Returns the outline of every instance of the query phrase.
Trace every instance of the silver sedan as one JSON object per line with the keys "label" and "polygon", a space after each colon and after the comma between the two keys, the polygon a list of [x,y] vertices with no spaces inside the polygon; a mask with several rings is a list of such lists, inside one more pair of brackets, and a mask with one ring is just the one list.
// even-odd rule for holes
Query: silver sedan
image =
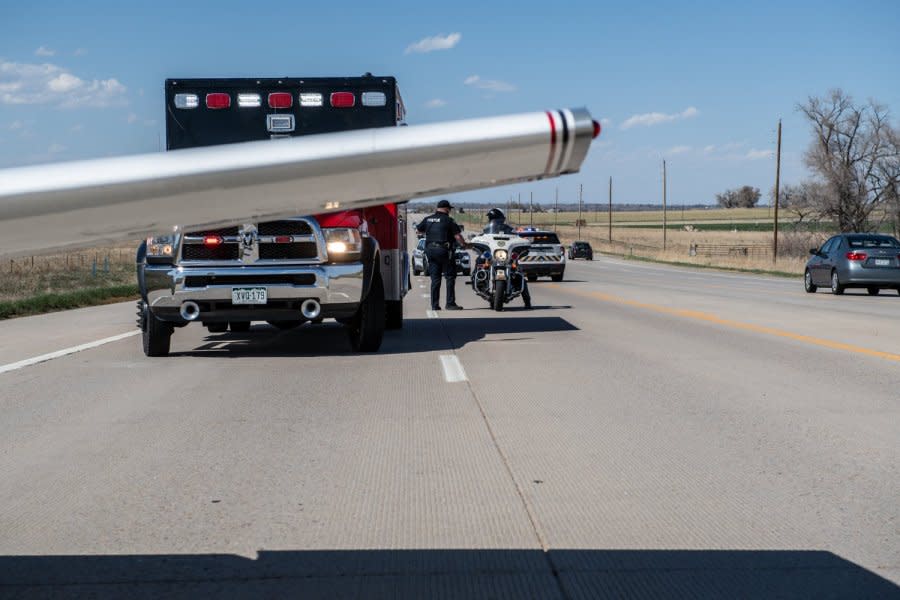
{"label": "silver sedan", "polygon": [[810,250],[811,257],[807,263],[804,275],[805,290],[809,293],[814,293],[818,287],[829,286],[834,294],[840,295],[848,288],[865,288],[870,295],[877,295],[881,289],[894,289],[900,293],[900,241],[889,235],[848,233],[834,236],[819,248]]}

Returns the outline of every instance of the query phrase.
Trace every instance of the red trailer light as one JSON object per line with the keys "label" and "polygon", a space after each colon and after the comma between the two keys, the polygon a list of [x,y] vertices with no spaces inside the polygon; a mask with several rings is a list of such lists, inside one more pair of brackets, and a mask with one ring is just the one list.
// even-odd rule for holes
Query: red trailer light
{"label": "red trailer light", "polygon": [[853,261],[864,261],[868,258],[866,253],[854,252],[851,251],[846,254],[846,259]]}
{"label": "red trailer light", "polygon": [[230,107],[231,103],[231,98],[229,94],[225,93],[210,93],[206,95],[206,106],[210,109],[226,109]]}
{"label": "red trailer light", "polygon": [[205,236],[203,241],[204,245],[209,246],[217,246],[223,244],[223,238],[220,236]]}
{"label": "red trailer light", "polygon": [[600,122],[596,121],[593,121],[593,138],[597,138],[600,135],[601,131],[601,126]]}
{"label": "red trailer light", "polygon": [[339,108],[347,108],[355,106],[355,95],[351,92],[335,92],[330,95],[330,102],[332,107]]}
{"label": "red trailer light", "polygon": [[293,241],[293,237],[291,236],[277,236],[273,239],[276,244],[283,244],[292,243]]}
{"label": "red trailer light", "polygon": [[291,108],[292,106],[293,97],[291,93],[283,92],[277,92],[268,94],[268,104],[270,108],[281,109]]}

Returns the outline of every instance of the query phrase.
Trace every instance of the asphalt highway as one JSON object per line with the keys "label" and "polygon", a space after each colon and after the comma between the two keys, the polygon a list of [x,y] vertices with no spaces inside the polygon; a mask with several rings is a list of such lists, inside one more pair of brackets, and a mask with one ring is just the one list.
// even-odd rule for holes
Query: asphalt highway
{"label": "asphalt highway", "polygon": [[900,298],[896,292],[807,295],[797,281],[684,269],[602,257],[569,264],[564,283],[532,283],[535,310],[524,311],[520,300],[498,314],[459,281],[457,295],[465,311],[428,313],[426,277],[414,277],[403,331],[389,332],[379,354],[353,354],[340,326],[328,322],[283,332],[258,322],[245,334],[210,334],[198,325],[175,331],[172,357],[144,358],[133,324],[133,303],[119,304],[0,322],[0,598],[287,597],[308,598],[900,598]]}

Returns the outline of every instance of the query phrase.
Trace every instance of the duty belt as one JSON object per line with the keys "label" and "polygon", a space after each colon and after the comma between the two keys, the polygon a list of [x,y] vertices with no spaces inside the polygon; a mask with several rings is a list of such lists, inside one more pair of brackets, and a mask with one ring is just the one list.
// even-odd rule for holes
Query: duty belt
{"label": "duty belt", "polygon": [[449,249],[450,245],[448,242],[427,242],[426,245],[430,247],[441,247]]}

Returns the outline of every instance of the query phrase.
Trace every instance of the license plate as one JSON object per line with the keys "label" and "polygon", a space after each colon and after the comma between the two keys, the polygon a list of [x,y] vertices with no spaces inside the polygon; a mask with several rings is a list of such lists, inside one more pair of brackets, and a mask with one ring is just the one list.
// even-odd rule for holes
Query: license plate
{"label": "license plate", "polygon": [[259,288],[232,288],[232,304],[267,304],[267,288],[263,287]]}
{"label": "license plate", "polygon": [[875,259],[875,262],[874,260],[876,266],[890,266],[891,260],[889,259]]}

